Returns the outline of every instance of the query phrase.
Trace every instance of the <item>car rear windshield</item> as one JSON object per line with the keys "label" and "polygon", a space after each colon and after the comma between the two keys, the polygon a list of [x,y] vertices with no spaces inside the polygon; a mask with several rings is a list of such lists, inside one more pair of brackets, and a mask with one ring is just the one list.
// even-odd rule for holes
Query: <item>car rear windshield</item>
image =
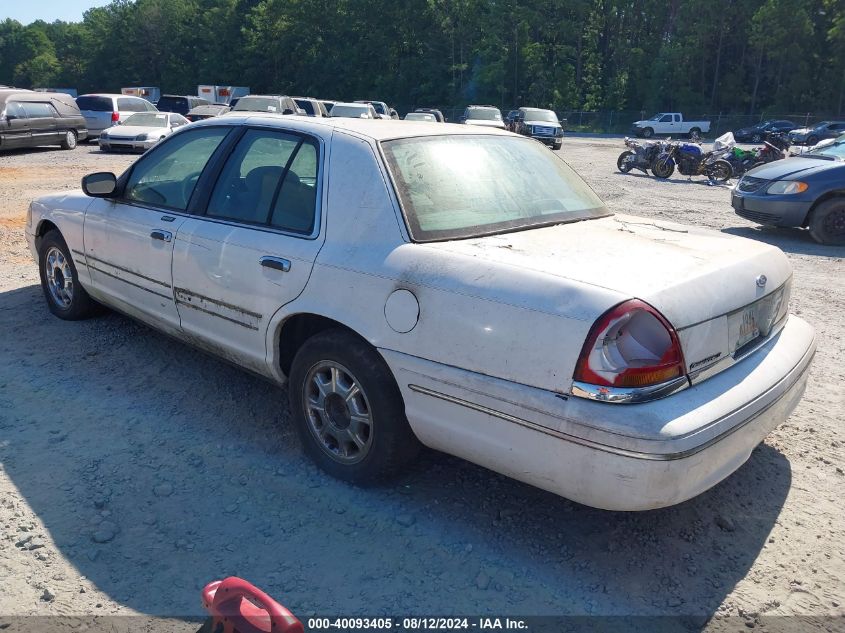
{"label": "car rear windshield", "polygon": [[494,108],[473,108],[468,110],[466,116],[468,119],[485,120],[494,121],[503,119],[502,118],[500,111]]}
{"label": "car rear windshield", "polygon": [[232,110],[237,111],[272,112],[281,112],[279,99],[274,98],[254,97],[242,97],[237,103]]}
{"label": "car rear windshield", "polygon": [[369,107],[366,105],[351,105],[335,104],[331,110],[331,116],[334,117],[361,118],[359,117],[369,118]]}
{"label": "car rear windshield", "polygon": [[569,166],[544,146],[531,139],[506,136],[433,136],[384,141],[382,145],[411,236],[416,241],[434,241],[466,238],[605,216],[611,214],[601,200]]}
{"label": "car rear windshield", "polygon": [[81,111],[108,111],[110,112],[114,110],[113,101],[110,97],[87,96],[77,97],[76,101],[77,105]]}
{"label": "car rear windshield", "polygon": [[186,109],[188,104],[187,98],[183,97],[174,97],[164,96],[157,102],[156,107],[161,111],[174,111],[170,109]]}

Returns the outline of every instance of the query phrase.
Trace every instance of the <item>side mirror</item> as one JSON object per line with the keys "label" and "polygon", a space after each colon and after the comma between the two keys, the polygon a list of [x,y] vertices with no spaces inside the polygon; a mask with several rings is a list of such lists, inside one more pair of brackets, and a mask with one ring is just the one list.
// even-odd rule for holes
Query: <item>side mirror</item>
{"label": "side mirror", "polygon": [[117,186],[117,179],[114,173],[108,172],[97,172],[84,176],[82,180],[82,189],[85,194],[91,197],[98,197],[105,198],[114,194]]}
{"label": "side mirror", "polygon": [[296,113],[291,109],[289,108],[285,108],[282,113],[284,115],[292,115]]}

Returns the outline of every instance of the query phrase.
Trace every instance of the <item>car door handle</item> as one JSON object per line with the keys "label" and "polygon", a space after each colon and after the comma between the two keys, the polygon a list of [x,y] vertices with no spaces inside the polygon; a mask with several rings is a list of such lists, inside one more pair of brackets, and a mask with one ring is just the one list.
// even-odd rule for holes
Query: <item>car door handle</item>
{"label": "car door handle", "polygon": [[265,267],[281,271],[282,272],[288,272],[291,268],[291,262],[287,259],[269,256],[260,257],[260,264]]}
{"label": "car door handle", "polygon": [[153,239],[162,241],[166,242],[170,242],[172,238],[172,233],[170,232],[158,229],[154,229],[150,234],[150,237]]}

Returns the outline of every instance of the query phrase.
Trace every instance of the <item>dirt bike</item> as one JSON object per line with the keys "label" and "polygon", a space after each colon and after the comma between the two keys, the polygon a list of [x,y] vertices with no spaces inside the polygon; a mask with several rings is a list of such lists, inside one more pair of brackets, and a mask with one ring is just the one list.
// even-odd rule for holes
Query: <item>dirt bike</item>
{"label": "dirt bike", "polygon": [[628,149],[622,152],[617,159],[617,167],[621,173],[627,173],[633,169],[637,169],[647,174],[660,154],[663,152],[668,144],[668,141],[641,141],[625,137],[625,144]]}

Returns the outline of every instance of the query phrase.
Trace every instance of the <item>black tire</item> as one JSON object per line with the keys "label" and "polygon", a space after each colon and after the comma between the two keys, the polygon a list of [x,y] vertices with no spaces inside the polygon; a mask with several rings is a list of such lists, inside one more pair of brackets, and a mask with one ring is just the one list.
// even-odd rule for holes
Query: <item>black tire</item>
{"label": "black tire", "polygon": [[560,150],[562,146],[562,141],[555,143],[553,149],[556,151]]}
{"label": "black tire", "polygon": [[[85,319],[95,315],[99,310],[99,305],[93,300],[79,283],[76,267],[66,243],[58,231],[53,230],[45,234],[41,239],[38,250],[39,254],[39,270],[42,288],[50,312],[59,318],[70,321]],[[57,280],[57,267],[53,266],[48,263],[50,256],[55,254],[58,250],[66,263],[65,271],[70,271],[71,283],[68,302],[63,303],[55,296],[51,286],[57,282],[52,281],[48,272],[48,267],[53,268],[52,279]],[[62,280],[66,279],[66,275],[62,271]]]}
{"label": "black tire", "polygon": [[78,138],[77,134],[73,129],[65,131],[63,139],[60,144],[61,148],[65,150],[72,150],[76,148],[78,144]]}
{"label": "black tire", "polygon": [[759,133],[755,133],[750,140],[754,143],[759,143],[762,141],[762,137]]}
{"label": "black tire", "polygon": [[632,168],[632,158],[635,157],[635,152],[627,150],[620,154],[617,160],[617,167],[620,172],[628,174]]}
{"label": "black tire", "polygon": [[817,136],[813,135],[813,136],[808,137],[805,144],[808,146],[816,145],[819,141],[819,139]]}
{"label": "black tire", "polygon": [[811,237],[816,241],[822,244],[840,246],[845,245],[845,197],[838,197],[823,202],[814,208],[810,214],[808,224]]}
{"label": "black tire", "polygon": [[656,160],[652,167],[652,172],[655,177],[661,179],[668,179],[674,172],[675,167],[673,163],[667,160]]}
{"label": "black tire", "polygon": [[709,177],[712,181],[723,183],[728,181],[733,175],[733,169],[731,165],[728,161],[721,159],[715,161],[710,167],[709,172]]}
{"label": "black tire", "polygon": [[699,140],[701,137],[701,131],[699,128],[695,127],[690,129],[689,136],[691,140]]}
{"label": "black tire", "polygon": [[[371,484],[394,476],[410,463],[418,453],[420,445],[408,423],[401,393],[387,365],[375,349],[352,333],[341,329],[332,329],[318,333],[306,341],[295,355],[290,372],[289,399],[291,413],[306,452],[321,468],[334,477],[358,485]],[[346,420],[346,427],[336,423],[338,407],[316,386],[319,374],[339,365],[357,386],[371,423],[366,434],[366,451],[355,445],[361,454],[360,460],[352,462],[347,449],[341,447],[336,435],[352,429],[351,421]],[[307,405],[321,398],[323,416]],[[321,439],[319,430],[311,419],[320,423],[327,437]],[[352,408],[339,404],[350,418]],[[338,378],[331,383],[332,388],[343,381]]]}
{"label": "black tire", "polygon": [[654,131],[651,127],[647,127],[642,130],[642,137],[645,138],[650,138],[654,135]]}

